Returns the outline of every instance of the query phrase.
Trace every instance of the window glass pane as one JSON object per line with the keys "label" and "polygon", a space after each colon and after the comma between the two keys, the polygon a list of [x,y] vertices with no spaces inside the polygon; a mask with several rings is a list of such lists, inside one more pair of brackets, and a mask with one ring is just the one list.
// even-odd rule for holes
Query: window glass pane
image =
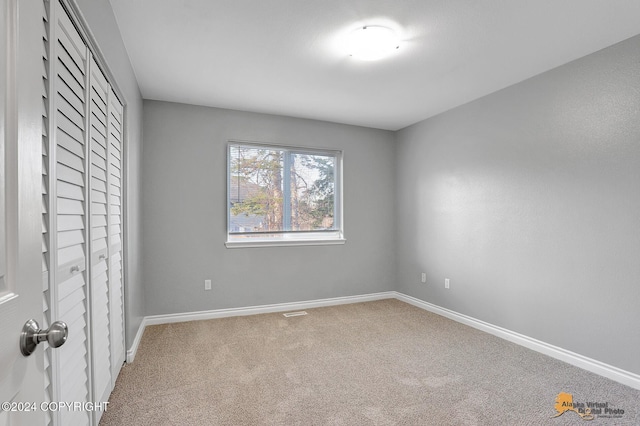
{"label": "window glass pane", "polygon": [[335,230],[334,215],[335,204],[334,200],[335,188],[335,178],[334,173],[336,160],[334,156],[330,156],[313,154],[291,153],[290,158],[290,230],[295,231]]}
{"label": "window glass pane", "polygon": [[230,146],[230,180],[229,185],[230,217],[229,232],[270,232],[283,230],[283,151],[265,148]]}

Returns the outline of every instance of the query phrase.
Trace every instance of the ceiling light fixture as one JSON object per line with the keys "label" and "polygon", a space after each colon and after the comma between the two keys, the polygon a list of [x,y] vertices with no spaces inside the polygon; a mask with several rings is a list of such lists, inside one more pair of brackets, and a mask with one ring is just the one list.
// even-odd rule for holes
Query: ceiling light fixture
{"label": "ceiling light fixture", "polygon": [[399,48],[400,40],[396,33],[392,29],[381,26],[363,26],[350,33],[347,43],[348,51],[350,55],[356,58],[369,61],[381,59]]}

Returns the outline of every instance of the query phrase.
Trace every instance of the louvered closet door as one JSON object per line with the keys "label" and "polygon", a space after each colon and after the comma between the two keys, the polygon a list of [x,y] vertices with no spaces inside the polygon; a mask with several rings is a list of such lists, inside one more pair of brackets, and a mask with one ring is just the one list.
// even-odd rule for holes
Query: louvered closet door
{"label": "louvered closet door", "polygon": [[110,311],[112,376],[116,378],[125,359],[123,291],[123,213],[122,202],[123,196],[122,192],[123,168],[123,107],[112,89],[109,98],[109,121],[108,172],[109,212],[109,247]]}
{"label": "louvered closet door", "polygon": [[[107,182],[108,158],[108,100],[110,89],[106,79],[93,58],[91,56],[90,73],[90,113],[89,117],[90,151],[90,221],[91,279],[90,284],[92,304],[91,309],[93,384],[95,402],[107,401],[112,388],[110,349],[109,312],[108,245],[108,186]],[[99,419],[101,412],[96,412],[96,423]]]}
{"label": "louvered closet door", "polygon": [[[43,309],[47,323],[53,318],[65,321],[69,327],[69,336],[65,345],[54,351],[46,347],[44,361],[46,398],[52,401],[97,403],[107,401],[125,358],[123,294],[123,211],[122,207],[123,123],[123,107],[71,19],[60,2],[44,0],[43,21],[43,207]],[[98,425],[102,411],[63,410],[48,413],[47,424],[60,425]]]}
{"label": "louvered closet door", "polygon": [[[87,267],[87,232],[86,169],[87,93],[88,79],[86,74],[88,49],[60,4],[55,1],[55,44],[52,48],[53,73],[55,77],[53,81],[54,131],[51,153],[54,157],[55,176],[50,197],[51,209],[55,206],[53,222],[56,230],[55,238],[51,242],[55,268],[52,281],[56,317],[68,324],[70,330],[67,343],[53,352],[56,401],[90,401],[90,364],[88,334]],[[90,423],[89,412],[61,410],[56,423],[62,425],[84,425]]]}

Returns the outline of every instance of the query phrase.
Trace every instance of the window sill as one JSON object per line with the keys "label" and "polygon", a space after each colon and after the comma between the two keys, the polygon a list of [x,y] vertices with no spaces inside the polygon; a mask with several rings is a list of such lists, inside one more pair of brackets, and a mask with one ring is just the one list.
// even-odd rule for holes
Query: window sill
{"label": "window sill", "polygon": [[312,246],[335,245],[344,245],[347,239],[341,238],[337,239],[319,239],[297,240],[271,240],[249,241],[228,241],[224,243],[227,249],[244,248],[278,247],[287,246]]}

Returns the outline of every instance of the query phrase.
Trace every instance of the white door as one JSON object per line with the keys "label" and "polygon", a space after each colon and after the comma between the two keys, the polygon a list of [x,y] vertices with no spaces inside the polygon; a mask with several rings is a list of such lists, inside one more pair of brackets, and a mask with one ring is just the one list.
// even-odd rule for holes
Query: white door
{"label": "white door", "polygon": [[[109,85],[94,59],[91,56],[90,67],[90,88],[89,143],[90,168],[88,172],[90,176],[89,193],[90,226],[91,298],[91,326],[93,366],[92,381],[95,402],[107,401],[112,389],[111,362],[110,356],[111,352],[109,314],[110,307],[109,298],[110,294],[109,290],[108,207],[108,188],[107,184],[108,162],[108,107]],[[98,425],[100,412],[96,412],[94,423]]]}
{"label": "white door", "polygon": [[[50,225],[49,265],[52,274],[49,288],[51,321],[61,320],[68,324],[70,331],[68,340],[62,348],[52,351],[51,358],[53,392],[50,397],[55,401],[92,402],[91,378],[92,364],[90,333],[91,322],[90,311],[90,276],[88,261],[89,232],[87,190],[88,185],[87,142],[88,129],[89,81],[88,76],[89,62],[88,49],[71,19],[58,1],[52,1],[50,5],[47,66],[51,66],[49,78],[49,105],[48,114],[50,147],[49,192],[48,206]],[[91,424],[91,412],[79,410],[61,410],[52,416],[53,424],[78,426]]]}
{"label": "white door", "polygon": [[108,147],[109,159],[108,163],[109,225],[109,282],[110,307],[109,314],[111,345],[111,361],[113,382],[111,387],[115,386],[115,381],[125,360],[124,321],[123,286],[123,214],[122,210],[123,154],[123,107],[112,88],[109,97],[109,139]]}
{"label": "white door", "polygon": [[41,249],[42,218],[41,213],[42,193],[41,172],[42,162],[41,151],[42,125],[41,110],[43,83],[41,76],[42,26],[42,1],[0,0],[0,403],[4,403],[0,412],[0,425],[36,425],[45,423],[41,404],[44,400],[43,349],[41,344],[28,358],[22,355],[19,348],[19,339],[22,328],[26,321],[32,318],[42,324],[42,304]]}

